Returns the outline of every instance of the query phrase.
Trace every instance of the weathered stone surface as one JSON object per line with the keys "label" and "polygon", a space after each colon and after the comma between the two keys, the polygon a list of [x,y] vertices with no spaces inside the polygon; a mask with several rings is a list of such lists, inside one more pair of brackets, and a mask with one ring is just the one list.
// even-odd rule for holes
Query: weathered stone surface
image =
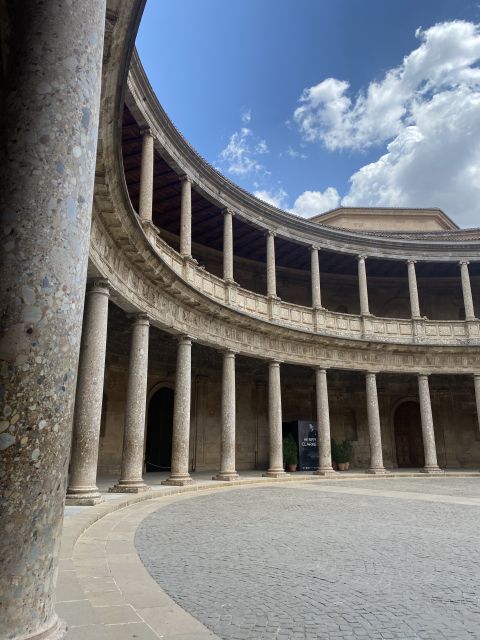
{"label": "weathered stone surface", "polygon": [[1,269],[0,288],[1,314],[0,363],[2,420],[10,422],[3,432],[0,479],[3,504],[0,519],[0,539],[2,611],[0,618],[0,637],[7,638],[34,637],[41,634],[59,635],[59,624],[54,609],[54,593],[71,432],[71,424],[87,264],[98,123],[105,9],[105,0],[86,0],[80,3],[27,1],[9,2],[2,13],[7,38],[6,75],[1,113],[2,149],[0,184],[1,243],[0,250]]}

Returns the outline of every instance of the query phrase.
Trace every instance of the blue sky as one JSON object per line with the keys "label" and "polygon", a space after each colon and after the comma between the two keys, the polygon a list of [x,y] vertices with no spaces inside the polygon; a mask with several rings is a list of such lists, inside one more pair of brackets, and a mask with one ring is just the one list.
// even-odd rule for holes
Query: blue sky
{"label": "blue sky", "polygon": [[480,226],[480,35],[476,26],[480,21],[480,3],[456,0],[158,0],[148,0],[137,41],[140,56],[159,99],[173,121],[200,154],[236,183],[273,204],[307,217],[338,205],[440,206],[462,226]]}

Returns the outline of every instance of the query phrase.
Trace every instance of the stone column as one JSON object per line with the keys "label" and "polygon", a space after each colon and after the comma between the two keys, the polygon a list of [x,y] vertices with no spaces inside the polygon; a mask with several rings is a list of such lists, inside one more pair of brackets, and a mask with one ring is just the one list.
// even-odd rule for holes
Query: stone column
{"label": "stone column", "polygon": [[367,281],[365,259],[366,261],[366,256],[360,255],[358,258],[358,272],[359,284],[360,306],[360,311],[361,315],[370,315],[369,306]]}
{"label": "stone column", "polygon": [[54,612],[58,555],[62,528],[65,487],[71,439],[71,423],[82,321],[90,231],[100,96],[100,88],[106,0],[85,0],[81,3],[21,0],[2,4],[2,98],[0,128],[2,132],[0,184],[0,384],[2,391],[0,414],[0,494],[3,498],[0,522],[1,593],[0,638],[59,638],[66,628]]}
{"label": "stone column", "polygon": [[224,211],[224,225],[223,248],[223,277],[226,282],[233,283],[234,281],[233,252],[233,214],[230,210],[226,209]]}
{"label": "stone column", "polygon": [[192,339],[187,336],[183,336],[178,339],[176,379],[174,404],[171,470],[170,477],[161,484],[180,486],[191,484],[193,481],[189,474],[189,451],[190,429],[191,395],[191,353]]}
{"label": "stone column", "polygon": [[212,479],[216,480],[231,481],[239,477],[235,467],[235,449],[236,441],[235,436],[236,404],[235,381],[235,353],[231,351],[225,351],[223,358],[222,391],[222,423],[221,446],[221,459],[220,472]]}
{"label": "stone column", "polygon": [[275,298],[277,297],[276,288],[276,276],[275,253],[275,233],[269,230],[266,235],[267,240],[266,243],[267,272],[267,296]]}
{"label": "stone column", "polygon": [[407,260],[408,275],[408,279],[410,300],[411,310],[411,315],[412,319],[420,319],[420,308],[415,265],[416,261],[412,260]]}
{"label": "stone column", "polygon": [[141,168],[140,184],[139,207],[139,215],[141,220],[147,222],[152,222],[153,188],[154,158],[154,140],[150,129],[142,129],[142,145]]}
{"label": "stone column", "polygon": [[421,418],[423,442],[424,446],[425,462],[425,466],[421,471],[425,473],[433,473],[442,471],[438,465],[437,460],[436,447],[433,420],[429,388],[428,375],[422,374],[418,375],[419,394]]}
{"label": "stone column", "polygon": [[474,377],[474,382],[475,396],[477,413],[477,417],[479,428],[480,430],[480,373],[475,373],[473,377]]}
{"label": "stone column", "polygon": [[191,229],[192,221],[191,198],[191,179],[187,176],[183,176],[181,179],[182,190],[181,191],[181,208],[180,231],[180,254],[184,257],[191,258]]}
{"label": "stone column", "polygon": [[318,447],[319,451],[319,468],[313,473],[316,475],[332,475],[335,473],[332,466],[331,453],[331,441],[327,377],[327,373],[325,369],[319,368],[316,371],[316,394],[317,416]]}
{"label": "stone column", "polygon": [[468,266],[469,262],[467,261],[460,261],[462,288],[465,312],[465,320],[474,320],[475,316],[473,300]]}
{"label": "stone column", "polygon": [[269,384],[268,407],[269,433],[269,458],[269,468],[264,475],[267,477],[281,477],[285,475],[283,457],[282,420],[281,392],[280,369],[280,363],[275,361],[269,363]]}
{"label": "stone column", "polygon": [[369,433],[370,451],[370,467],[366,472],[372,474],[386,474],[383,462],[382,444],[381,437],[381,430],[376,379],[376,374],[372,372],[366,372],[366,389],[367,411]]}
{"label": "stone column", "polygon": [[133,318],[131,341],[125,416],[121,471],[120,481],[109,491],[114,492],[137,493],[146,491],[151,488],[143,481],[143,468],[146,406],[148,368],[149,334],[149,320],[147,315],[139,314]]}
{"label": "stone column", "polygon": [[311,249],[311,277],[312,299],[312,305],[313,309],[318,309],[322,308],[321,299],[320,272],[319,266],[319,262],[318,247],[312,246]]}
{"label": "stone column", "polygon": [[96,483],[99,440],[102,412],[108,315],[109,290],[107,280],[95,280],[88,285],[85,300],[85,310],[77,382],[69,479],[66,497],[66,503],[70,505],[94,505],[103,500]]}

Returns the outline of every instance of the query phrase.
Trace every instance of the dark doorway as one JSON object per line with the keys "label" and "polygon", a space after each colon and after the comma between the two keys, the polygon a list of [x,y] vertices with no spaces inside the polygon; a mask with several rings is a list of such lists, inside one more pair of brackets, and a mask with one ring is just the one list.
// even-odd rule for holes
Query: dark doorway
{"label": "dark doorway", "polygon": [[394,423],[397,463],[399,467],[424,467],[424,452],[422,435],[421,420],[419,404],[414,401],[408,401],[401,404],[396,410],[394,416]]}
{"label": "dark doorway", "polygon": [[171,454],[172,442],[174,391],[166,387],[162,387],[156,391],[150,400],[148,410],[147,433],[145,457],[146,472],[158,472],[170,470],[171,464]]}

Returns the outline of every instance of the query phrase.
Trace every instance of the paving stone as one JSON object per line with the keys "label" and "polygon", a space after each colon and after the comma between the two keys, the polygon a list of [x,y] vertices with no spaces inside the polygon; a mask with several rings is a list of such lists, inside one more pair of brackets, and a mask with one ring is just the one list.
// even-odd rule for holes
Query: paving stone
{"label": "paving stone", "polygon": [[351,640],[357,638],[372,640],[460,640],[477,638],[480,625],[480,546],[478,540],[480,482],[477,478],[396,479],[362,483],[360,496],[356,481],[337,483],[324,481],[306,486],[271,486],[203,496],[163,507],[146,518],[137,531],[135,543],[141,559],[153,578],[177,603],[224,640],[310,640],[317,639]]}

